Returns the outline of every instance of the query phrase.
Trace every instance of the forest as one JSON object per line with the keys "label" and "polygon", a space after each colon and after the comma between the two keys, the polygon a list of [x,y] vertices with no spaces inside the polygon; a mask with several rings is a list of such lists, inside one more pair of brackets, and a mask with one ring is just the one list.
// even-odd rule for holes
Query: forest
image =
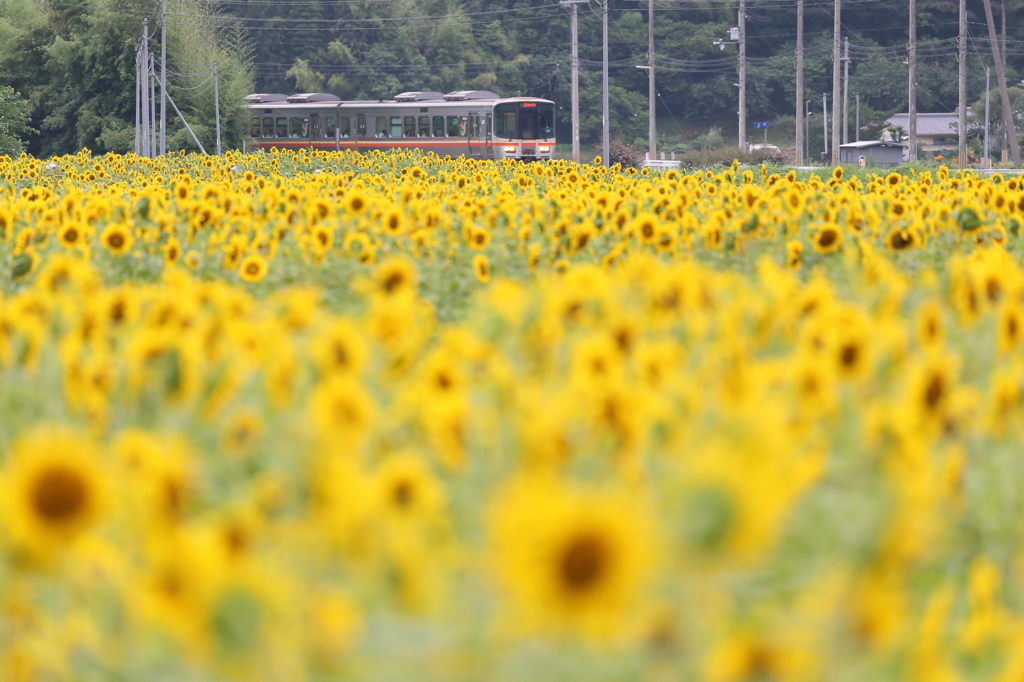
{"label": "forest", "polygon": [[[240,147],[246,134],[242,97],[250,92],[325,91],[350,99],[380,99],[410,90],[489,89],[501,94],[551,97],[558,105],[559,141],[568,142],[570,102],[569,11],[552,0],[290,0],[167,0],[168,90],[205,145],[213,141],[213,85],[209,69],[217,61],[225,148]],[[134,139],[135,54],[144,18],[149,18],[150,44],[159,59],[159,4],[151,0],[0,0],[0,86],[10,86],[25,101],[27,150],[35,154],[63,154],[85,147],[97,152],[130,150]],[[663,145],[697,144],[712,129],[720,130],[725,143],[737,138],[737,46],[717,44],[737,22],[737,3],[718,0],[655,0],[654,17],[658,131]],[[850,43],[850,94],[858,97],[862,136],[876,137],[886,117],[907,107],[908,2],[843,0],[841,16],[842,34]],[[754,122],[770,122],[768,141],[791,145],[794,125],[796,0],[749,0],[746,13],[748,138],[755,136]],[[648,133],[648,75],[637,67],[648,63],[648,1],[609,0],[611,134],[628,144],[646,145]],[[957,3],[952,0],[917,0],[919,112],[951,112],[957,106]],[[579,4],[581,136],[589,144],[599,139],[601,114],[602,5],[594,2]],[[805,11],[806,99],[820,113],[822,93],[831,96],[833,3],[808,0]],[[968,96],[972,104],[985,95],[985,67],[994,62],[982,1],[968,0]],[[1024,10],[1016,0],[993,0],[995,21],[1005,47],[1008,83],[1016,86],[1024,69]],[[170,149],[189,149],[193,145],[175,116],[167,123]],[[811,135],[811,142],[821,148],[821,135]]]}

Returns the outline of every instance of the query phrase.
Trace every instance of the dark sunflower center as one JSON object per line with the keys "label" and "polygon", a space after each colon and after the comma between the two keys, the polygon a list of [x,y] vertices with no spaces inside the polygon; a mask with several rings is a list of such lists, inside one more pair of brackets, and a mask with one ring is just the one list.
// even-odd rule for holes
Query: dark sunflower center
{"label": "dark sunflower center", "polygon": [[124,239],[123,235],[119,234],[112,234],[109,240],[110,245],[114,248],[118,248],[122,247],[124,243]]}
{"label": "dark sunflower center", "polygon": [[254,262],[249,264],[246,269],[247,274],[254,275],[258,274],[260,270],[259,264]]}
{"label": "dark sunflower center", "polygon": [[395,272],[388,275],[384,280],[382,286],[386,292],[390,293],[401,286],[404,281],[404,277],[401,273]]}
{"label": "dark sunflower center", "polygon": [[400,481],[393,487],[393,498],[395,503],[400,507],[407,507],[413,502],[413,487],[409,481]]}
{"label": "dark sunflower center", "polygon": [[558,569],[560,578],[564,587],[573,592],[580,592],[590,589],[600,580],[607,570],[609,557],[606,546],[599,538],[589,535],[583,535],[572,539],[565,548]]}
{"label": "dark sunflower center", "polygon": [[925,403],[928,408],[933,410],[938,406],[945,392],[945,387],[943,378],[936,374],[929,381],[925,393]]}
{"label": "dark sunflower center", "polygon": [[70,229],[66,231],[65,236],[66,241],[73,242],[77,241],[78,235],[78,231],[74,229]]}
{"label": "dark sunflower center", "polygon": [[60,523],[73,519],[86,505],[88,497],[88,488],[86,483],[78,472],[62,468],[53,468],[43,473],[37,480],[33,490],[32,503],[35,511],[47,522]]}
{"label": "dark sunflower center", "polygon": [[858,361],[860,353],[859,349],[856,345],[848,344],[842,348],[840,355],[840,360],[842,365],[847,368],[854,367]]}
{"label": "dark sunflower center", "polygon": [[827,247],[832,246],[836,242],[838,237],[835,231],[831,230],[825,230],[821,235],[819,239],[819,244],[823,247]]}

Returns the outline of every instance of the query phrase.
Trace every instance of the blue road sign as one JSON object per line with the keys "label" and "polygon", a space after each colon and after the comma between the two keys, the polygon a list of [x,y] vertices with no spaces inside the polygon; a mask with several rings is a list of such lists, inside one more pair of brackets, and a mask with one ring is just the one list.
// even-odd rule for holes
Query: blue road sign
{"label": "blue road sign", "polygon": [[755,128],[760,129],[766,129],[770,126],[768,122],[755,122]]}

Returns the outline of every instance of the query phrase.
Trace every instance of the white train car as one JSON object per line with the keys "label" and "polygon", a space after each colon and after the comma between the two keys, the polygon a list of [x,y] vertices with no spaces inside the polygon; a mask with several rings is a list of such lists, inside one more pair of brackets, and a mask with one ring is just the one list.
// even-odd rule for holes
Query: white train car
{"label": "white train car", "polygon": [[552,158],[555,146],[555,104],[550,100],[527,97],[502,98],[490,91],[461,91],[445,94],[434,92],[408,92],[397,95],[391,100],[367,101],[344,101],[329,93],[307,93],[288,96],[280,94],[255,94],[245,97],[251,113],[250,146],[257,148],[303,148],[364,151],[415,148],[432,151],[441,156],[493,159],[510,158],[532,161]]}

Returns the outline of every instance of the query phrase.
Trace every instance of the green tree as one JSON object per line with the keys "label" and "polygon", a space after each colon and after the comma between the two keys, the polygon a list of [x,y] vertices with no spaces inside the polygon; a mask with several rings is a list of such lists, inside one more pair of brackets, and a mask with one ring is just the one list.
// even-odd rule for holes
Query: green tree
{"label": "green tree", "polygon": [[22,153],[25,149],[24,137],[36,131],[29,126],[28,103],[11,86],[0,86],[0,156],[16,156]]}

